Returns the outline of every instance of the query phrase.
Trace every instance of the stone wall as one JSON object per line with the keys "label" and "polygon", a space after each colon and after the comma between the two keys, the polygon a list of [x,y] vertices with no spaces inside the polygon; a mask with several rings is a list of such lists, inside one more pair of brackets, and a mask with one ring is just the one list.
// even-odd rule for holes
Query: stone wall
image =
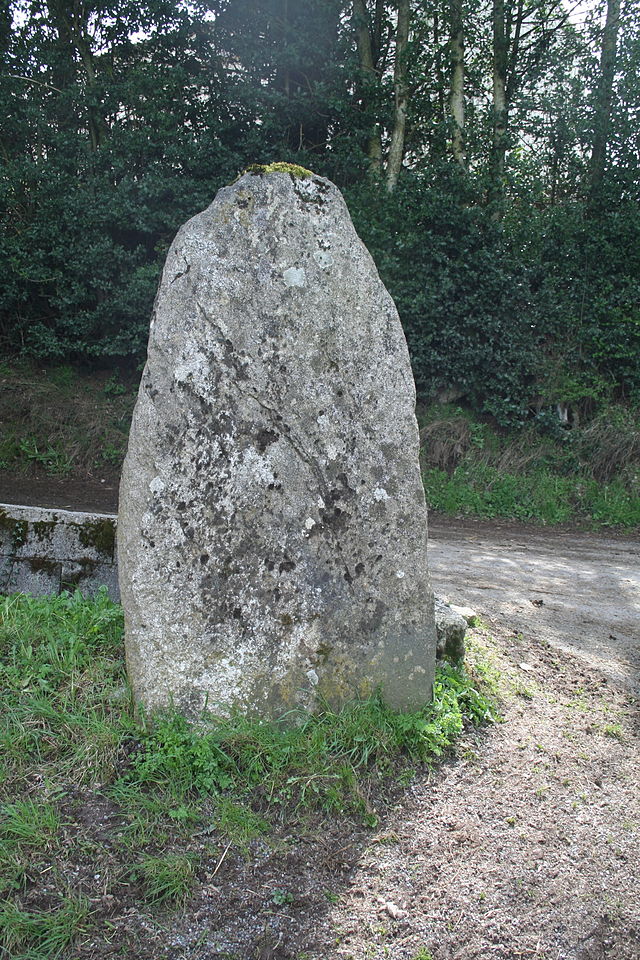
{"label": "stone wall", "polygon": [[108,514],[93,514],[26,506],[0,504],[0,592],[5,594],[19,592],[41,595],[79,589],[86,594],[93,594],[104,584],[113,600],[119,600],[116,546],[116,516]]}

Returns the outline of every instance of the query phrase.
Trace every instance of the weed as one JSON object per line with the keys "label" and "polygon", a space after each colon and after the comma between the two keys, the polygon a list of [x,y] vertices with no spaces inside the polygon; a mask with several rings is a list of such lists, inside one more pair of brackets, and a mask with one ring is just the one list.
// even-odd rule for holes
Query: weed
{"label": "weed", "polygon": [[195,878],[197,861],[194,855],[165,854],[165,856],[147,857],[140,861],[132,872],[132,880],[142,880],[145,891],[146,899],[153,904],[169,903],[175,905],[183,904],[191,891]]}
{"label": "weed", "polygon": [[447,665],[437,673],[433,701],[422,710],[405,714],[391,710],[379,696],[348,704],[337,712],[325,705],[314,715],[303,717],[295,727],[237,717],[212,722],[205,717],[197,727],[177,713],[164,714],[140,733],[138,750],[132,755],[129,773],[123,778],[130,787],[170,790],[176,798],[194,791],[200,795],[250,792],[276,804],[294,803],[298,807],[317,807],[329,811],[358,811],[365,822],[375,825],[376,814],[368,808],[357,785],[360,773],[372,768],[380,776],[391,770],[393,764],[403,753],[413,761],[432,762],[449,748],[467,720],[473,724],[496,719],[492,704],[463,672]]}
{"label": "weed", "polygon": [[76,374],[73,368],[66,364],[50,368],[48,372],[48,379],[57,386],[65,390],[72,388],[75,384],[76,380]]}
{"label": "weed", "polygon": [[59,445],[50,443],[39,443],[34,437],[24,437],[18,441],[15,451],[15,460],[21,460],[27,463],[34,463],[44,467],[46,472],[52,476],[62,476],[68,474],[72,465],[72,460],[66,451]]}
{"label": "weed", "polygon": [[33,912],[23,910],[14,902],[7,900],[0,905],[0,945],[5,949],[7,957],[20,957],[42,960],[59,957],[83,929],[89,913],[89,907],[84,899],[69,894],[59,906],[49,911]]}
{"label": "weed", "polygon": [[117,373],[115,373],[104,383],[103,390],[106,397],[113,397],[120,396],[127,393],[127,387],[121,382]]}
{"label": "weed", "polygon": [[291,893],[278,888],[275,888],[271,898],[272,903],[278,906],[284,906],[293,903],[295,897]]}
{"label": "weed", "polygon": [[613,724],[608,724],[603,727],[603,734],[608,737],[620,740],[624,739],[623,738],[623,731],[621,726],[618,722]]}
{"label": "weed", "polygon": [[216,825],[219,829],[232,843],[245,851],[245,856],[248,852],[248,846],[251,841],[269,832],[270,827],[268,822],[245,805],[234,802],[226,796],[216,801],[215,810],[217,817]]}
{"label": "weed", "polygon": [[0,805],[0,841],[25,848],[36,849],[46,849],[55,837],[60,825],[60,818],[54,804],[44,801],[39,803],[30,799]]}
{"label": "weed", "polygon": [[432,954],[425,948],[421,948],[418,952],[411,960],[433,960]]}
{"label": "weed", "polygon": [[471,414],[459,408],[435,407],[423,413],[421,436],[423,447],[421,457],[428,502],[433,509],[458,515],[472,515],[490,518],[499,517],[544,524],[555,524],[571,521],[586,522],[595,527],[617,526],[632,527],[640,524],[640,499],[637,480],[640,464],[640,430],[637,410],[615,407],[605,409],[585,428],[559,432],[554,438],[535,429],[499,434],[486,423],[476,421]]}

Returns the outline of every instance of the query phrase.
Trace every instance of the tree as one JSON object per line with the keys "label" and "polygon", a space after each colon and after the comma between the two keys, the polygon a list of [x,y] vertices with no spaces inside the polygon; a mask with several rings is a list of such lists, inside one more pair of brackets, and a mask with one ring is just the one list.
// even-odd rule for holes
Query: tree
{"label": "tree", "polygon": [[591,156],[589,194],[592,203],[598,201],[604,177],[612,102],[617,48],[617,40],[620,23],[620,0],[607,0],[606,9],[606,20],[602,36],[600,63],[600,74],[598,80],[594,125],[593,143]]}
{"label": "tree", "polygon": [[465,76],[463,7],[462,0],[450,0],[450,26],[451,76],[449,94],[449,109],[451,120],[451,147],[453,158],[462,171],[466,172],[467,164],[465,142]]}

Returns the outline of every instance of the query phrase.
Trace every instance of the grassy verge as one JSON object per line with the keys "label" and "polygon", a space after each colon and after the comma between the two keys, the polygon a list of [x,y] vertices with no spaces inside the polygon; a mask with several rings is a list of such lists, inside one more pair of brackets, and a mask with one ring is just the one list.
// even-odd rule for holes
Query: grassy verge
{"label": "grassy verge", "polygon": [[79,594],[48,598],[13,597],[0,599],[0,684],[4,692],[0,718],[0,948],[15,960],[63,956],[73,941],[75,954],[81,957],[83,938],[110,938],[109,919],[115,908],[175,909],[186,902],[202,879],[206,861],[220,864],[231,847],[251,857],[257,842],[266,843],[283,819],[302,825],[309,816],[329,814],[376,825],[389,785],[409,776],[416,765],[433,763],[450,749],[466,723],[477,724],[495,717],[490,700],[464,670],[447,667],[438,673],[433,703],[413,714],[392,712],[379,697],[350,704],[338,712],[325,708],[293,727],[238,718],[192,726],[177,714],[166,714],[152,723],[139,724],[134,715],[123,663],[121,610],[103,595],[88,601]]}
{"label": "grassy verge", "polygon": [[129,425],[137,388],[137,376],[116,371],[82,372],[67,364],[41,369],[21,360],[0,362],[0,471],[20,478],[68,478],[80,480],[91,478],[117,479],[126,448]]}
{"label": "grassy verge", "polygon": [[451,406],[431,408],[423,412],[421,429],[423,476],[430,508],[449,514],[490,518],[504,518],[549,525],[571,523],[597,528],[606,527],[634,528],[640,525],[640,412],[622,408],[608,408],[583,428],[546,427],[544,431],[534,427],[511,433],[499,432],[489,424],[479,422],[468,412]]}

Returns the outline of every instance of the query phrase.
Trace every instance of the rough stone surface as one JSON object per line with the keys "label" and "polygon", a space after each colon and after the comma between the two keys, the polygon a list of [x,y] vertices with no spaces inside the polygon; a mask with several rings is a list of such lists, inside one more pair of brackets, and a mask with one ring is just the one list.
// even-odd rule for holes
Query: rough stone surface
{"label": "rough stone surface", "polygon": [[78,589],[88,595],[94,594],[102,585],[106,586],[111,596],[117,600],[117,563],[115,539],[116,516],[104,514],[90,514],[9,504],[0,504],[0,592],[40,595]]}
{"label": "rough stone surface", "polygon": [[478,625],[480,619],[476,611],[472,608],[468,606],[461,606],[453,604],[449,604],[452,611],[460,615],[464,619],[468,626],[474,627]]}
{"label": "rough stone surface", "polygon": [[456,662],[464,658],[465,650],[464,642],[468,622],[458,609],[450,605],[443,598],[435,597],[435,620],[437,636],[437,660],[445,659]]}
{"label": "rough stone surface", "polygon": [[152,710],[171,702],[192,716],[205,707],[222,714],[235,707],[268,717],[312,705],[318,693],[334,704],[381,686],[388,701],[398,707],[417,708],[431,696],[435,651],[435,627],[426,564],[427,519],[418,461],[418,433],[414,413],[415,393],[406,344],[394,304],[381,283],[372,260],[356,234],[340,192],[326,180],[278,174],[246,175],[218,193],[212,205],[181,228],[168,254],[151,323],[148,358],[134,415],[120,492],[119,537],[120,587],[125,613],[128,668],[136,697]]}

